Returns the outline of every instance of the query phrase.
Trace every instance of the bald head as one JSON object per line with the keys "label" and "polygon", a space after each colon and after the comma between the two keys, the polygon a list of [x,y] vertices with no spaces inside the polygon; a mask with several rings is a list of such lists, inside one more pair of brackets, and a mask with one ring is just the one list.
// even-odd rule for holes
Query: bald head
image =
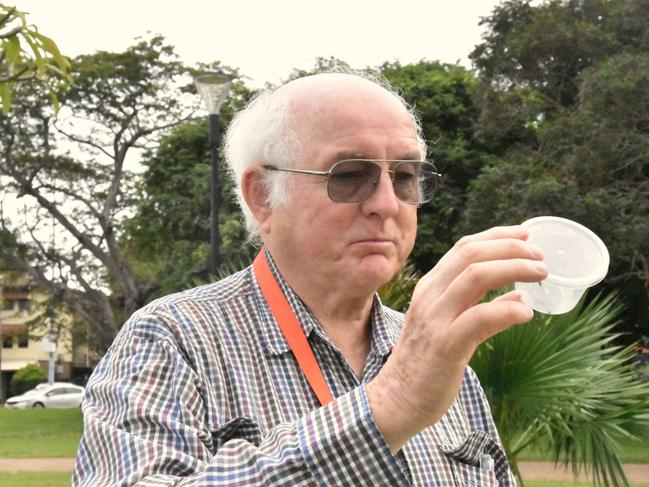
{"label": "bald head", "polygon": [[352,100],[357,96],[361,96],[366,99],[377,98],[384,98],[393,100],[395,104],[406,110],[404,101],[393,93],[376,82],[353,74],[343,73],[324,73],[304,77],[291,81],[280,87],[273,93],[277,96],[285,97],[292,109],[307,110],[312,106],[309,102],[325,99],[335,101]]}
{"label": "bald head", "polygon": [[[400,116],[416,130],[416,123],[402,99],[373,81],[352,74],[340,73],[324,73],[298,79],[286,84],[276,91],[278,96],[286,96],[289,113],[287,121],[290,130],[295,136],[295,158],[298,159],[304,155],[306,149],[305,144],[310,145],[318,136],[334,132],[337,124],[360,124],[360,119],[372,115],[382,117],[391,117]],[[347,111],[347,117],[342,119],[339,115],[342,110]]]}

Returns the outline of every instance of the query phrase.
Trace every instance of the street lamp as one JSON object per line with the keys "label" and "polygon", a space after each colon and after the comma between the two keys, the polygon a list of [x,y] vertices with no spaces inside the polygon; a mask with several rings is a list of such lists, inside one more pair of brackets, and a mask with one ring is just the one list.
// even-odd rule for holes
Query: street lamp
{"label": "street lamp", "polygon": [[57,333],[54,328],[50,328],[50,330],[43,336],[42,341],[43,350],[48,353],[48,384],[53,384],[54,380],[54,356],[56,349]]}
{"label": "street lamp", "polygon": [[220,107],[227,97],[232,78],[228,75],[220,72],[212,72],[196,76],[194,80],[196,88],[203,100],[209,115],[208,121],[209,131],[209,141],[211,157],[211,184],[210,188],[211,194],[210,216],[211,222],[209,270],[211,275],[216,276],[220,258],[219,253],[220,239],[218,221],[220,202],[220,183],[218,171],[218,150],[220,142],[220,134],[219,130],[220,120]]}

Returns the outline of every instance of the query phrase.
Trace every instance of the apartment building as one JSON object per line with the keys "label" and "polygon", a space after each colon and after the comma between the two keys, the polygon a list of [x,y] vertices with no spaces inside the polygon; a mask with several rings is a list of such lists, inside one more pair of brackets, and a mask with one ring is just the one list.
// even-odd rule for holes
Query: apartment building
{"label": "apartment building", "polygon": [[49,298],[31,277],[25,276],[10,279],[5,275],[1,282],[0,317],[0,374],[2,374],[2,388],[0,398],[7,398],[11,377],[19,369],[30,363],[38,364],[47,376],[49,364],[49,359],[48,332],[53,329],[57,331],[54,352],[54,372],[56,381],[64,381],[83,382],[96,363],[97,357],[89,353],[87,345],[75,345],[69,325],[69,318],[59,313],[54,317],[46,317],[44,304]]}

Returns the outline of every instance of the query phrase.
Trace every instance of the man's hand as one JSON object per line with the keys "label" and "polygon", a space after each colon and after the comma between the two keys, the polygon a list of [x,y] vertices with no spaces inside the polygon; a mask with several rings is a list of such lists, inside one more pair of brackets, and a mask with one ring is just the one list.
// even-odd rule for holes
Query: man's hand
{"label": "man's hand", "polygon": [[486,303],[479,303],[487,291],[519,281],[534,282],[543,280],[548,273],[541,250],[526,241],[528,234],[523,228],[517,226],[493,228],[478,234],[462,238],[416,286],[401,336],[391,356],[377,377],[366,386],[372,414],[393,452],[400,450],[407,440],[442,417],[458,393],[465,369],[477,346],[490,337],[514,325],[529,321],[533,316],[533,309],[521,302],[519,294],[513,291]]}

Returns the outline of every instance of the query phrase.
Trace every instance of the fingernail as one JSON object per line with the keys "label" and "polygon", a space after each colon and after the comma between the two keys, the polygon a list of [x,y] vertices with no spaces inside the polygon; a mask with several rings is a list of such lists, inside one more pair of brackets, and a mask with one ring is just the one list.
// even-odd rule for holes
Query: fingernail
{"label": "fingernail", "polygon": [[544,262],[535,262],[534,265],[535,270],[536,270],[540,273],[545,273],[543,274],[549,273],[549,270],[547,266]]}
{"label": "fingernail", "polygon": [[533,257],[534,257],[542,259],[544,255],[542,249],[538,246],[534,244],[529,244],[529,247],[531,251]]}

